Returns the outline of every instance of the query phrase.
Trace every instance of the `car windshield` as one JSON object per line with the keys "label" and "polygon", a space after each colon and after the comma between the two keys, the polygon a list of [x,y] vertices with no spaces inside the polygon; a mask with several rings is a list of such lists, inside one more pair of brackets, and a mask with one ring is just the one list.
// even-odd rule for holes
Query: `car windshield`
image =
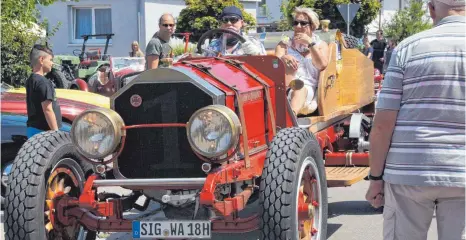
{"label": "car windshield", "polygon": [[126,69],[132,69],[135,71],[144,71],[145,67],[145,58],[143,57],[112,57],[111,62],[111,67],[114,72],[121,71],[119,70]]}
{"label": "car windshield", "polygon": [[5,92],[9,90],[14,89],[14,87],[4,82],[1,82],[1,93]]}

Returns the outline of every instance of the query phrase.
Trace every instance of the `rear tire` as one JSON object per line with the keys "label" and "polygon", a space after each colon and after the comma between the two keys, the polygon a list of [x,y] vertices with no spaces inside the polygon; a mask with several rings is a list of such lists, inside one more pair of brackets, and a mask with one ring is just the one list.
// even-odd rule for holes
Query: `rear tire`
{"label": "rear tire", "polygon": [[47,74],[46,77],[47,78],[51,80],[55,85],[56,88],[64,89],[68,89],[70,87],[71,83],[72,82],[68,80],[62,72],[56,69],[52,69],[52,71]]}
{"label": "rear tire", "polygon": [[358,39],[355,37],[351,35],[345,34],[343,34],[347,48],[350,49],[357,48],[358,44]]}
{"label": "rear tire", "polygon": [[[325,170],[320,147],[315,137],[308,130],[301,128],[288,128],[283,129],[278,132],[269,148],[265,162],[260,185],[260,198],[259,206],[262,206],[260,210],[261,221],[260,222],[260,239],[265,240],[294,240],[301,239],[304,230],[299,229],[302,221],[298,219],[298,202],[301,183],[307,184],[312,190],[312,194],[304,193],[312,196],[305,199],[305,201],[313,202],[312,195],[316,197],[315,201],[318,203],[314,216],[314,221],[308,229],[311,230],[315,227],[316,233],[311,238],[311,231],[307,232],[308,239],[326,239],[327,231],[327,217],[328,213],[327,188]],[[303,179],[304,176],[309,176],[309,179]],[[305,170],[309,168],[309,175]],[[310,223],[307,219],[305,223]]]}
{"label": "rear tire", "polygon": [[[57,239],[67,239],[62,236],[63,232],[59,232],[53,229],[49,232],[45,229],[48,222],[48,217],[45,213],[46,209],[46,192],[50,190],[53,182],[49,181],[60,176],[66,186],[70,188],[67,194],[73,197],[78,197],[83,189],[84,175],[76,150],[71,141],[70,134],[59,131],[48,131],[36,135],[29,139],[21,148],[13,164],[11,173],[8,180],[9,182],[6,192],[5,206],[5,233],[6,239],[16,240]],[[72,232],[72,239],[76,239],[78,232],[87,232],[86,240],[91,240],[96,238],[96,233],[91,231],[86,231],[82,226],[76,226]],[[58,168],[69,170],[69,172],[59,172],[55,175],[53,174]],[[72,186],[73,181],[68,179],[76,179],[77,185]]]}

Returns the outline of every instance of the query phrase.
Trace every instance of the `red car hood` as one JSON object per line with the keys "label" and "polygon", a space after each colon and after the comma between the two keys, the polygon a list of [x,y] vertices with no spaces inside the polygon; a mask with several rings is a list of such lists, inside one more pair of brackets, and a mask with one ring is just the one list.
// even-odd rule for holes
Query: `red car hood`
{"label": "red car hood", "polygon": [[130,73],[136,72],[140,72],[134,69],[130,68],[124,68],[126,69],[122,69],[118,71],[116,71],[114,72],[114,76],[115,78],[119,78]]}
{"label": "red car hood", "polygon": [[[5,92],[1,94],[1,112],[6,112],[22,114],[27,115],[26,95],[19,93],[11,93]],[[96,106],[89,104],[85,103],[62,98],[58,98],[58,102],[60,107],[63,118],[69,122],[72,122],[75,118],[78,115],[85,110],[93,108],[96,108]]]}

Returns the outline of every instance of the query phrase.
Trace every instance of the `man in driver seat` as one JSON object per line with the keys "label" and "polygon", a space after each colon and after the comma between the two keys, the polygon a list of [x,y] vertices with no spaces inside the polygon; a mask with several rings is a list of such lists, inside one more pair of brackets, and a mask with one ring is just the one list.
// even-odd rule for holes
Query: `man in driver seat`
{"label": "man in driver seat", "polygon": [[248,36],[242,35],[242,29],[245,24],[243,18],[242,12],[238,7],[234,6],[230,6],[224,8],[220,17],[221,24],[221,28],[231,30],[241,35],[246,39],[246,43],[241,43],[239,39],[229,34],[226,34],[226,46],[224,50],[223,43],[223,35],[217,39],[213,40],[205,50],[204,56],[217,56],[219,53],[223,55],[266,55],[265,49],[262,43],[258,40]]}

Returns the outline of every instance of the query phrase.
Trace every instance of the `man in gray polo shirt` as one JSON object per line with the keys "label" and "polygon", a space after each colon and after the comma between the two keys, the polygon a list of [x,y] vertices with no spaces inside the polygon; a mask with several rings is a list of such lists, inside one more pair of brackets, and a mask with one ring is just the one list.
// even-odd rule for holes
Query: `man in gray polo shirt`
{"label": "man in gray polo shirt", "polygon": [[435,24],[433,28],[410,37],[401,42],[393,51],[382,89],[378,98],[376,115],[370,137],[370,186],[365,197],[375,208],[384,205],[384,240],[393,239],[425,240],[435,211],[438,231],[438,240],[454,240],[465,239],[465,91],[466,69],[466,33],[465,0],[430,0],[428,4],[431,16]]}
{"label": "man in gray polo shirt", "polygon": [[146,54],[146,70],[158,68],[161,63],[161,59],[167,58],[171,57],[169,56],[171,49],[169,45],[170,40],[175,30],[175,20],[172,14],[166,13],[160,17],[159,22],[159,31],[155,33],[151,40],[149,42],[145,50]]}

